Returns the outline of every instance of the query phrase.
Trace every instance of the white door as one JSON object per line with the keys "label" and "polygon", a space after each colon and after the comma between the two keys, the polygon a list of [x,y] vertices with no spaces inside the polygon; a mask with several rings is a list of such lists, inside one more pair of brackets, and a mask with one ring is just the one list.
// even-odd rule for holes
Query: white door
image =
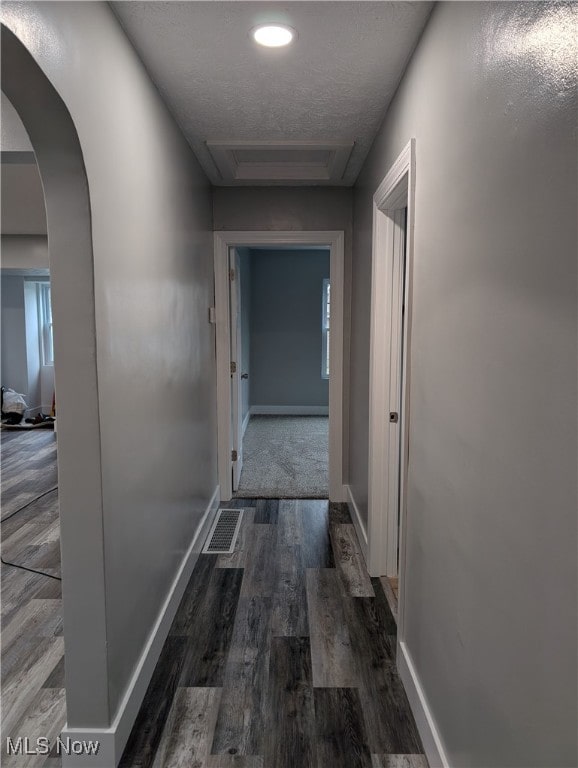
{"label": "white door", "polygon": [[242,365],[241,330],[241,301],[239,257],[236,248],[230,248],[229,253],[230,275],[230,285],[231,351],[231,379],[232,451],[231,455],[232,465],[232,483],[234,492],[238,490],[243,461],[242,428],[242,388],[241,369]]}

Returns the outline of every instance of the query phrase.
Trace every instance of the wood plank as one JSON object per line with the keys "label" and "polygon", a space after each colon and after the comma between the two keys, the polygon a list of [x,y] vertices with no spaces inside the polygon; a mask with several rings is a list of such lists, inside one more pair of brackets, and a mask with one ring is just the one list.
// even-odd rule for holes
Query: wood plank
{"label": "wood plank", "polygon": [[255,596],[270,597],[273,593],[276,564],[276,526],[265,524],[254,524],[248,531],[249,545],[241,592],[241,597],[251,597]]}
{"label": "wood plank", "polygon": [[[60,521],[57,517],[52,523],[46,526],[40,526],[40,530],[30,537],[29,544],[41,546],[41,545],[57,543],[59,550],[60,544]],[[60,560],[60,554],[59,556],[59,562]]]}
{"label": "wood plank", "polygon": [[336,567],[339,572],[348,593],[353,596],[362,597],[373,597],[375,592],[365,565],[365,561],[358,541],[354,526],[349,524],[333,524],[330,529],[330,533]]}
{"label": "wood plank", "polygon": [[[33,522],[26,522],[18,526],[13,526],[13,531],[9,533],[3,528],[13,521],[9,520],[4,525],[2,529],[2,554],[5,559],[11,560],[21,547],[31,543],[31,539],[44,529],[44,526],[38,524]],[[12,519],[16,522],[16,518]]]}
{"label": "wood plank", "polygon": [[64,689],[65,685],[65,672],[64,655],[55,666],[48,677],[43,684],[41,688],[51,688]]}
{"label": "wood plank", "polygon": [[379,588],[376,598],[348,598],[343,602],[351,637],[360,661],[359,666],[360,681],[359,694],[364,714],[368,741],[372,754],[415,754],[423,752],[421,743],[404,688],[398,673],[395,660],[396,648],[396,636],[388,633],[395,626],[383,592]]}
{"label": "wood plank", "polygon": [[362,710],[357,691],[353,688],[316,688],[314,692],[317,757],[316,768],[371,768],[372,764],[365,731]]}
{"label": "wood plank", "polygon": [[152,768],[204,768],[211,744],[221,693],[219,688],[206,687],[208,688],[180,688],[176,694],[158,748]]}
{"label": "wood plank", "polygon": [[55,636],[61,633],[62,623],[62,612],[60,600],[48,600],[32,599],[26,603],[14,613],[10,621],[2,622],[2,655],[6,654],[14,644],[26,636],[35,636],[46,637]]}
{"label": "wood plank", "polygon": [[382,575],[379,579],[381,588],[385,596],[394,620],[397,625],[398,605],[397,597],[393,590],[388,578]]}
{"label": "wood plank", "polygon": [[376,600],[376,609],[379,613],[380,627],[380,631],[388,635],[397,635],[397,622],[393,614],[388,600],[383,589],[381,578],[371,578]]}
{"label": "wood plank", "polygon": [[365,673],[363,683],[360,687],[359,693],[364,712],[370,750],[377,754],[389,753],[394,754],[418,754],[423,752],[423,748],[404,688],[396,668],[393,664],[384,664]]}
{"label": "wood plank", "polygon": [[169,636],[164,644],[161,654],[121,759],[119,768],[151,768],[177,689],[183,666],[187,645],[187,638],[181,637]]}
{"label": "wood plank", "polygon": [[198,558],[182,598],[169,633],[174,636],[186,636],[192,633],[196,624],[200,605],[205,595],[210,578],[217,560],[217,555],[200,554]]}
{"label": "wood plank", "polygon": [[4,674],[5,667],[3,663],[2,696],[3,730],[6,734],[11,732],[15,724],[25,713],[39,691],[43,683],[64,653],[64,647],[63,638],[58,637],[52,638],[41,638],[30,653],[25,658],[21,658],[21,663],[14,665],[7,675]]}
{"label": "wood plank", "polygon": [[275,524],[278,522],[279,500],[273,499],[258,499],[255,504],[255,524]]}
{"label": "wood plank", "polygon": [[257,500],[253,498],[234,497],[230,501],[226,502],[222,502],[222,508],[238,509],[241,508],[255,508],[256,506]]}
{"label": "wood plank", "polygon": [[310,648],[307,638],[281,637],[272,639],[268,698],[268,718],[264,750],[264,761],[266,765],[278,768],[316,768],[317,762],[315,725]]}
{"label": "wood plank", "polygon": [[277,547],[292,547],[301,544],[303,534],[297,500],[280,500],[279,503],[277,529]]}
{"label": "wood plank", "polygon": [[9,768],[34,768],[45,765],[47,756],[42,754],[26,755],[7,755],[7,737],[15,739],[19,737],[28,738],[33,748],[37,744],[36,740],[40,737],[48,738],[51,743],[56,741],[66,721],[66,711],[65,692],[63,688],[57,689],[42,689],[35,697],[31,705],[13,727],[11,732],[3,731],[1,758],[2,766]]}
{"label": "wood plank", "polygon": [[270,598],[240,598],[223,686],[223,690],[211,753],[222,754],[261,755],[265,726],[267,703],[264,693],[268,684],[271,630],[270,625],[271,603]]}
{"label": "wood plank", "polygon": [[54,576],[60,577],[60,545],[59,541],[54,541],[41,545],[28,545],[21,549],[11,560],[17,564],[29,568],[38,569]]}
{"label": "wood plank", "polygon": [[330,500],[328,508],[329,525],[338,524],[353,524],[347,503],[337,502],[331,502]]}
{"label": "wood plank", "polygon": [[33,597],[37,596],[37,591],[48,582],[53,580],[40,575],[2,565],[1,570],[2,579],[1,582],[1,600],[2,622],[5,625],[10,622],[16,612],[22,608],[26,601],[26,596]]}
{"label": "wood plank", "polygon": [[313,681],[315,687],[335,687],[344,688],[355,687],[359,682],[359,672],[344,611],[340,577],[335,569],[307,569],[306,577],[307,602],[311,642]]}
{"label": "wood plank", "polygon": [[34,592],[33,597],[39,599],[47,599],[62,600],[62,585],[61,581],[39,577],[39,584],[37,590]]}
{"label": "wood plank", "polygon": [[277,564],[272,613],[272,636],[288,636],[304,637],[309,635],[309,629],[305,580],[305,572],[302,566],[301,546],[285,546],[277,550]]}
{"label": "wood plank", "polygon": [[303,562],[304,568],[333,568],[335,564],[329,534],[328,511],[328,501],[300,500],[297,503],[297,513],[300,519]]}
{"label": "wood plank", "polygon": [[186,688],[207,687],[222,687],[226,662],[233,630],[243,575],[243,569],[213,569],[197,612],[187,627],[187,635],[194,639],[189,641],[181,679],[179,685]]}
{"label": "wood plank", "polygon": [[[58,490],[57,489],[35,500],[28,506],[7,519],[8,515],[10,514],[4,505],[4,498],[2,501],[2,518],[5,520],[2,523],[2,535],[4,539],[10,536],[23,525],[31,523],[37,525],[45,525],[55,520],[59,519]],[[20,507],[16,503],[15,510]]]}

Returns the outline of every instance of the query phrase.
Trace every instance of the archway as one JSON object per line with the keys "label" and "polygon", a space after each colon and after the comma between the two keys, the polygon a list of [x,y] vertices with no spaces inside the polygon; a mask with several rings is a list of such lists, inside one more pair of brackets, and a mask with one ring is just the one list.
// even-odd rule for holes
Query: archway
{"label": "archway", "polygon": [[64,619],[68,729],[80,728],[87,723],[97,727],[110,725],[109,712],[105,620],[100,439],[90,196],[81,147],[75,126],[64,102],[27,49],[14,33],[1,24],[2,89],[17,111],[28,133],[36,155],[45,195],[53,299],[55,374],[58,397],[58,458]]}

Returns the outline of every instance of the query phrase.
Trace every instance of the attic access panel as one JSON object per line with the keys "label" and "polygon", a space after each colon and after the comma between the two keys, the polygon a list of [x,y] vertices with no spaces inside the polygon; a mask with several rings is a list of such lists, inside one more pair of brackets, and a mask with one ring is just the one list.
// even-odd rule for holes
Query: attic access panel
{"label": "attic access panel", "polygon": [[207,147],[218,169],[223,181],[276,182],[306,181],[311,182],[338,182],[342,180],[354,143],[333,142],[287,141],[254,142],[246,141],[207,141]]}

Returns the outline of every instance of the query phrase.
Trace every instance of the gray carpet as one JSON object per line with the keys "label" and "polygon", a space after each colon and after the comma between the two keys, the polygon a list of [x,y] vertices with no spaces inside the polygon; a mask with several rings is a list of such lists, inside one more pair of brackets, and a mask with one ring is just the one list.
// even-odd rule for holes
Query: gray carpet
{"label": "gray carpet", "polygon": [[283,498],[328,498],[328,416],[252,416],[246,431],[243,443],[243,466],[237,496],[245,498],[258,497]]}

